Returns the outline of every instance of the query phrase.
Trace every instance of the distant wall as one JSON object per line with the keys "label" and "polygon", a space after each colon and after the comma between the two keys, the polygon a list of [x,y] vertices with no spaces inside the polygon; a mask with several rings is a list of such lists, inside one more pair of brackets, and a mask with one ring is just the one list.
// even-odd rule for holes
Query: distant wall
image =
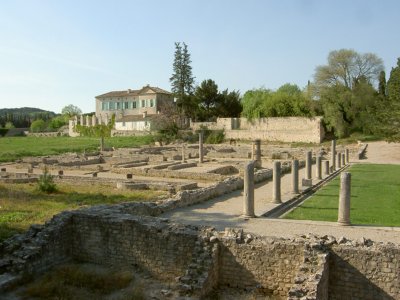
{"label": "distant wall", "polygon": [[216,122],[191,122],[191,128],[194,130],[198,130],[203,126],[213,130],[225,130],[225,139],[240,139],[249,140],[258,139],[271,141],[294,142],[300,142],[321,143],[324,137],[324,130],[321,122],[323,117],[306,118],[304,117],[285,117],[281,118],[262,118],[249,121],[245,118],[218,118]]}

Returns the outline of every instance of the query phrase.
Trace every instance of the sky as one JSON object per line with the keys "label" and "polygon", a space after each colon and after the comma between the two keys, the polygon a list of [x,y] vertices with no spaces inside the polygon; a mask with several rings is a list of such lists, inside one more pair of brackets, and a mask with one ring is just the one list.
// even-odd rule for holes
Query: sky
{"label": "sky", "polygon": [[76,105],[86,113],[95,111],[95,96],[114,90],[139,89],[147,84],[169,90],[175,46],[174,42],[185,42],[191,55],[193,74],[198,85],[205,79],[213,79],[221,89],[238,90],[243,94],[250,89],[263,87],[275,90],[285,83],[297,84],[302,89],[313,77],[316,66],[326,64],[329,51],[343,49],[353,49],[360,53],[373,53],[383,59],[388,79],[391,68],[395,66],[400,55],[399,19],[400,1],[396,0],[194,0],[108,0],[0,0],[0,108],[35,107],[60,113],[63,107],[70,104]]}

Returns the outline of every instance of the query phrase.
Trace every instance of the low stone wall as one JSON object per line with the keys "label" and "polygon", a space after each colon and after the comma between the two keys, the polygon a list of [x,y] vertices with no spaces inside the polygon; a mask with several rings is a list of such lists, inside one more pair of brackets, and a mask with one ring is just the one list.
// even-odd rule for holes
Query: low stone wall
{"label": "low stone wall", "polygon": [[226,139],[252,140],[257,139],[272,141],[293,142],[321,143],[324,137],[324,129],[322,123],[322,117],[307,118],[303,117],[279,117],[275,118],[262,118],[251,120],[244,118],[218,118],[216,122],[196,123],[190,123],[192,130],[199,130],[203,126],[204,126],[212,130],[224,130]]}
{"label": "low stone wall", "polygon": [[238,243],[235,239],[230,238],[226,239],[222,239],[220,256],[221,258],[219,270],[219,284],[221,287],[226,286],[235,288],[252,290],[257,289],[262,290],[265,295],[273,295],[277,298],[285,299],[294,283],[294,278],[303,259],[303,245],[295,243],[288,243],[284,241],[280,241],[264,239],[259,238],[253,241]]}
{"label": "low stone wall", "polygon": [[378,245],[374,247],[355,247],[351,245],[338,246],[332,247],[329,269],[329,299],[399,299],[400,295],[400,249],[391,245]]}
{"label": "low stone wall", "polygon": [[177,281],[182,294],[202,296],[217,288],[227,286],[251,292],[258,291],[278,299],[397,299],[400,295],[400,284],[398,275],[400,271],[400,246],[392,244],[374,244],[371,240],[351,241],[342,238],[307,236],[290,239],[257,236],[245,233],[240,229],[232,229],[218,232],[211,228],[200,228],[193,226],[176,224],[164,219],[128,214],[128,208],[133,206],[150,208],[153,204],[125,204],[112,206],[105,205],[59,214],[44,226],[33,226],[24,234],[15,236],[0,244],[0,291],[13,284],[18,284],[22,274],[37,275],[57,265],[74,260],[112,266],[139,267],[147,271],[154,277],[168,282]]}

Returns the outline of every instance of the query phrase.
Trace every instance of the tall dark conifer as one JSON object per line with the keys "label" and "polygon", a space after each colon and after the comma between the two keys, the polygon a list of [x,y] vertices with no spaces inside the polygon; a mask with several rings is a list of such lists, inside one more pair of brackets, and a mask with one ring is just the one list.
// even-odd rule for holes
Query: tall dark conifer
{"label": "tall dark conifer", "polygon": [[386,80],[385,71],[381,71],[379,75],[379,81],[378,92],[381,96],[386,97]]}
{"label": "tall dark conifer", "polygon": [[175,42],[175,50],[173,66],[173,73],[170,79],[171,85],[171,89],[177,99],[177,104],[181,111],[184,116],[190,116],[189,111],[191,106],[193,106],[191,96],[194,91],[194,78],[192,74],[192,71],[190,53],[188,52],[187,45],[183,42],[183,49],[179,42]]}

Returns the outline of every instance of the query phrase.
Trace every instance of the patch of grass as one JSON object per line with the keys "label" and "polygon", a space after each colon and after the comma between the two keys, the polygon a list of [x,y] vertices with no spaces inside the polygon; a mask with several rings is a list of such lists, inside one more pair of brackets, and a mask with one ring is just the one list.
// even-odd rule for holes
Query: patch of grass
{"label": "patch of grass", "polygon": [[[395,165],[359,164],[353,166],[347,171],[351,173],[351,204],[350,219],[353,224],[378,225],[381,226],[400,226],[400,166]],[[284,216],[284,218],[290,219],[325,221],[337,222],[338,214],[338,204],[340,184],[340,178],[338,177],[318,191],[309,199],[296,209]]]}
{"label": "patch of grass", "polygon": [[63,182],[57,184],[57,192],[49,194],[38,190],[36,183],[24,184],[4,184],[0,185],[0,242],[5,239],[17,233],[20,233],[28,229],[31,224],[41,224],[50,219],[54,215],[65,210],[77,209],[82,207],[103,204],[115,204],[124,202],[145,201],[151,201],[162,195],[166,194],[166,192],[149,190],[141,191],[118,190],[115,185],[102,183],[82,183],[82,184]]}
{"label": "patch of grass", "polygon": [[70,264],[58,267],[43,276],[38,280],[33,282],[26,287],[22,293],[23,296],[31,298],[33,297],[41,299],[88,299],[92,297],[101,298],[104,296],[127,287],[133,282],[134,278],[132,272],[121,270],[112,270],[96,267],[90,267],[86,265]]}
{"label": "patch of grass", "polygon": [[[0,162],[13,161],[28,156],[33,156],[54,155],[69,152],[80,152],[98,150],[100,143],[100,138],[80,137],[71,138],[73,137],[6,137],[0,139]],[[152,143],[154,140],[152,136],[139,136],[137,137],[113,137],[105,139],[105,146],[110,147],[122,148],[125,147],[135,147]]]}

